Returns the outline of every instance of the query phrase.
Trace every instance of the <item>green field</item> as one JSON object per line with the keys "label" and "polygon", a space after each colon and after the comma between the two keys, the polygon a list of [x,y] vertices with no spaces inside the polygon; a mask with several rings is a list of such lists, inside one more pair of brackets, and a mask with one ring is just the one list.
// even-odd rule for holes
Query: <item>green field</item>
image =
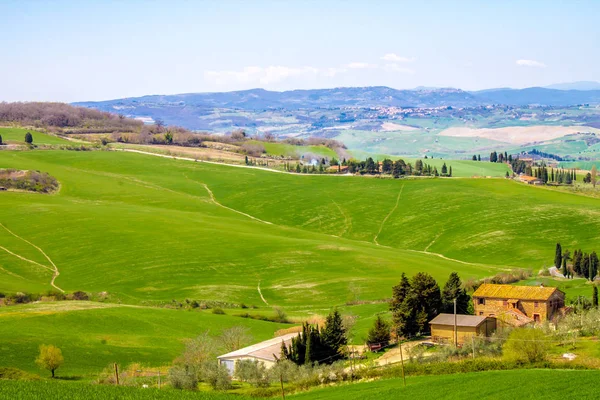
{"label": "green field", "polygon": [[600,371],[538,370],[512,370],[510,371],[495,371],[448,375],[407,378],[407,385],[404,389],[402,379],[394,379],[368,382],[314,390],[290,397],[294,399],[361,400],[398,399],[552,399],[560,400],[576,398],[581,399],[594,399],[598,398],[597,388],[591,383],[600,377]]}
{"label": "green field", "polygon": [[145,366],[155,367],[167,365],[183,351],[183,339],[192,338],[208,330],[210,334],[216,336],[224,329],[242,325],[246,327],[255,342],[272,338],[276,330],[290,326],[237,317],[242,310],[230,310],[227,315],[215,315],[209,311],[190,311],[160,308],[137,307],[87,302],[67,301],[69,302],[43,303],[0,308],[0,350],[2,354],[1,365],[14,367],[46,376],[46,372],[40,371],[34,362],[40,344],[54,344],[62,349],[66,364],[56,373],[63,377],[91,377],[115,361],[122,366],[139,361]]}
{"label": "green field", "polygon": [[257,141],[251,140],[246,143],[263,145],[267,154],[274,156],[280,156],[298,158],[303,156],[307,157],[311,155],[322,157],[327,157],[330,159],[335,158],[339,158],[334,150],[325,146],[319,145],[321,146],[312,145],[302,146],[287,144],[286,143]]}
{"label": "green field", "polygon": [[[286,398],[294,399],[361,400],[414,399],[552,399],[560,400],[577,398],[578,399],[597,399],[597,387],[593,384],[600,376],[600,371],[552,370],[513,370],[470,373],[438,376],[411,377],[407,378],[407,386],[403,387],[402,379],[391,379],[321,388],[298,394],[288,394]],[[184,399],[213,400],[249,399],[250,397],[217,393],[176,391],[168,389],[161,390],[95,385],[86,385],[63,382],[15,382],[8,381],[0,383],[0,398],[13,399],[37,399],[52,400],[57,399],[89,400],[115,398],[127,400],[158,399]]]}
{"label": "green field", "polygon": [[25,129],[21,128],[14,128],[0,127],[0,135],[3,141],[10,144],[24,144],[24,138],[26,133],[29,132],[32,134],[33,140],[33,145],[44,144],[52,145],[57,144],[66,144],[71,143],[67,140],[59,137],[46,134],[32,130]]}
{"label": "green field", "polygon": [[[0,226],[0,292],[39,292],[51,289],[52,261],[60,272],[54,284],[67,291],[107,292],[111,302],[147,306],[191,299],[225,302],[259,307],[250,313],[272,313],[272,306],[281,306],[292,318],[326,314],[336,305],[345,313],[358,315],[354,342],[361,343],[376,314],[387,310],[386,303],[346,306],[347,301],[387,300],[401,273],[429,272],[442,284],[451,271],[458,271],[463,280],[488,276],[511,267],[538,269],[551,264],[556,241],[562,242],[563,248],[593,250],[600,237],[599,199],[528,186],[504,179],[382,179],[352,176],[298,175],[109,151],[75,152],[55,151],[0,152],[0,168],[32,169],[50,173],[61,182],[61,191],[53,195],[1,191]],[[110,307],[68,310],[73,303],[67,301],[60,312],[46,305],[1,308],[0,347],[12,358],[5,364],[31,370],[37,345],[49,340],[64,347],[65,355],[76,354],[64,373],[80,375],[93,374],[111,361],[168,364],[182,347],[182,341],[208,328],[216,333],[233,323],[250,327],[255,339],[270,338],[279,325],[235,317],[240,308],[229,308],[226,315],[152,308]]]}

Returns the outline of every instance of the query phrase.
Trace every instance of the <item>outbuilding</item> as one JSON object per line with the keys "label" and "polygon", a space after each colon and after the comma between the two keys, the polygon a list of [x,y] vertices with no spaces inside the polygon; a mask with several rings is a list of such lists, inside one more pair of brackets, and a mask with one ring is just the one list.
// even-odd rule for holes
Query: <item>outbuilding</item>
{"label": "outbuilding", "polygon": [[270,368],[275,364],[281,353],[282,342],[287,346],[289,346],[293,338],[298,336],[298,333],[290,333],[249,346],[217,357],[220,364],[224,365],[228,368],[230,375],[233,375],[235,368],[235,364],[240,360],[250,360],[262,362],[266,368]]}
{"label": "outbuilding", "polygon": [[[492,317],[456,314],[456,332],[458,344],[462,344],[469,340],[474,336],[490,336],[496,329],[496,319]],[[429,322],[431,330],[432,340],[438,343],[454,343],[455,321],[455,314],[440,314]]]}

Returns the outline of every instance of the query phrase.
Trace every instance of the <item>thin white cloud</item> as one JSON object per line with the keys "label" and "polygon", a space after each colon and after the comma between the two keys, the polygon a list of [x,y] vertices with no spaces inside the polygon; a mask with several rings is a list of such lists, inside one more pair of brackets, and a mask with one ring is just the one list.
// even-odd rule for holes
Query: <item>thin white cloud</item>
{"label": "thin white cloud", "polygon": [[389,63],[391,64],[387,64],[383,67],[385,71],[390,72],[403,73],[410,74],[414,74],[415,72],[414,70],[394,63]]}
{"label": "thin white cloud", "polygon": [[303,67],[270,66],[266,67],[252,66],[248,66],[239,71],[223,70],[225,71],[205,71],[204,74],[205,79],[216,84],[243,83],[258,83],[266,85],[280,82],[291,77],[312,76],[319,74],[319,69],[307,66]]}
{"label": "thin white cloud", "polygon": [[362,62],[352,62],[347,64],[343,67],[350,69],[373,69],[379,67],[375,64],[373,64]]}
{"label": "thin white cloud", "polygon": [[537,61],[533,60],[521,59],[516,61],[516,64],[520,66],[528,67],[541,68],[546,68],[546,65],[542,62]]}
{"label": "thin white cloud", "polygon": [[394,53],[388,53],[381,57],[382,60],[390,62],[401,63],[410,63],[416,61],[416,58],[412,57],[411,58],[403,57],[400,56]]}

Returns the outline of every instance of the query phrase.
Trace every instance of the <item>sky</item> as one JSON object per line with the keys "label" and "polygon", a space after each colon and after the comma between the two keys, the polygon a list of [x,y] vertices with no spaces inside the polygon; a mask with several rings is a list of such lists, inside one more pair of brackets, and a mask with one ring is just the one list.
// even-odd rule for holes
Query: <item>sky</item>
{"label": "sky", "polygon": [[386,86],[402,89],[418,87],[453,87],[470,90],[504,87],[520,88],[583,80],[600,81],[600,23],[600,1],[514,1],[508,0],[402,1],[330,1],[276,1],[246,0],[184,1],[0,0],[0,101],[76,101],[103,100],[152,94],[231,91],[262,87],[271,90],[282,90],[355,86]]}

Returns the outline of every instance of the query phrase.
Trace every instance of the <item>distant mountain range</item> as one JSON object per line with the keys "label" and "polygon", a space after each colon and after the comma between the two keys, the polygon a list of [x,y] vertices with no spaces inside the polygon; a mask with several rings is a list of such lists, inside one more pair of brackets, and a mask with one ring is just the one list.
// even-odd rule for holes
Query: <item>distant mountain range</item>
{"label": "distant mountain range", "polygon": [[[524,106],[528,105],[567,106],[582,104],[600,104],[600,89],[596,89],[597,82],[574,82],[576,83],[552,85],[554,88],[535,87],[523,89],[504,88],[475,91],[467,91],[451,88],[428,88],[422,87],[410,90],[399,90],[383,86],[371,87],[346,87],[329,89],[295,90],[280,92],[256,89],[228,92],[179,94],[171,95],[153,95],[96,102],[79,102],[73,104],[122,114],[133,117],[161,118],[168,124],[190,125],[190,121],[211,113],[215,109],[234,109],[250,111],[270,109],[293,109],[330,108],[351,106],[364,107],[392,106],[403,107],[471,107],[493,105]],[[587,88],[578,90],[570,87]]]}

